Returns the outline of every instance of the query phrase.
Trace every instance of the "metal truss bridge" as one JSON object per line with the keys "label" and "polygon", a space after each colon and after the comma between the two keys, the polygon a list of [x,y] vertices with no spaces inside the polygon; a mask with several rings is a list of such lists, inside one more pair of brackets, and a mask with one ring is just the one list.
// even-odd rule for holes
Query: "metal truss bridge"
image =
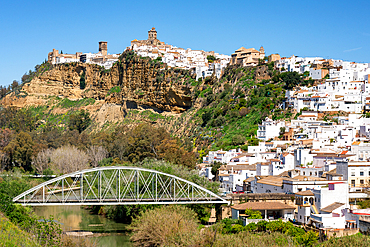
{"label": "metal truss bridge", "polygon": [[192,204],[217,203],[228,204],[229,202],[210,191],[194,183],[172,175],[153,170],[135,167],[115,166],[89,169],[68,174],[52,179],[24,192],[13,199],[13,202],[25,205],[33,206],[60,205],[121,205],[144,204]]}

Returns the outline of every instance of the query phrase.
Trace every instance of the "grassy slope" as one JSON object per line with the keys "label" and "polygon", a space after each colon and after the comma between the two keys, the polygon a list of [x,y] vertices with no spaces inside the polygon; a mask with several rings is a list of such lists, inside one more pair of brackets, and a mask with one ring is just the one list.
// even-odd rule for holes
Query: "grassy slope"
{"label": "grassy slope", "polygon": [[[202,85],[196,86],[194,90],[195,97],[198,97],[198,101],[203,102],[203,106],[199,109],[193,109],[194,113],[191,122],[197,125],[192,133],[192,139],[196,141],[196,145],[200,153],[204,153],[207,148],[217,149],[221,148],[225,149],[229,149],[243,146],[247,141],[252,144],[255,137],[258,126],[264,118],[269,117],[273,119],[290,119],[292,115],[289,111],[284,111],[279,108],[285,97],[285,84],[282,80],[275,82],[272,80],[257,80],[255,74],[255,68],[232,67],[228,67],[220,80],[206,86]],[[277,73],[271,69],[271,76]]]}
{"label": "grassy slope", "polygon": [[21,230],[7,219],[3,214],[0,214],[0,240],[1,246],[22,246],[26,247],[31,246],[39,246],[34,240],[31,235]]}

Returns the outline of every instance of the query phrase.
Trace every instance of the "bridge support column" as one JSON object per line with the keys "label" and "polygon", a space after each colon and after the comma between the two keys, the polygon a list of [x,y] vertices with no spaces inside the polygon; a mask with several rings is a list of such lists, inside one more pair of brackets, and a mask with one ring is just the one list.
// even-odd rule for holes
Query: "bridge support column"
{"label": "bridge support column", "polygon": [[62,180],[62,202],[64,202],[65,201],[64,196],[64,177]]}
{"label": "bridge support column", "polygon": [[99,169],[99,177],[98,186],[98,190],[99,198],[98,198],[100,202],[102,201],[101,192],[101,172]]}
{"label": "bridge support column", "polygon": [[137,169],[136,174],[136,200],[139,200],[139,172]]}
{"label": "bridge support column", "polygon": [[81,173],[80,176],[80,199],[82,203],[84,201],[83,194],[83,190],[84,192],[83,187],[83,173]]}
{"label": "bridge support column", "polygon": [[118,202],[120,202],[120,193],[121,195],[120,190],[120,170],[118,170],[116,180],[116,184],[117,182],[116,186],[116,190],[117,198]]}
{"label": "bridge support column", "polygon": [[155,174],[155,200],[158,201],[158,197],[157,184],[158,179],[157,174],[156,172]]}

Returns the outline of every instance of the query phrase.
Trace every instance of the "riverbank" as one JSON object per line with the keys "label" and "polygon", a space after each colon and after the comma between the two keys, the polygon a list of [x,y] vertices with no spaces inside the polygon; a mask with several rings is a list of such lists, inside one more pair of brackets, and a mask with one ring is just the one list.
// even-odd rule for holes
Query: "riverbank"
{"label": "riverbank", "polygon": [[83,238],[96,239],[97,243],[97,246],[132,246],[129,233],[126,229],[127,225],[126,224],[118,223],[101,215],[93,214],[90,211],[79,206],[44,206],[40,207],[32,207],[35,214],[41,217],[48,218],[51,216],[60,224],[63,231],[66,235],[77,238]]}

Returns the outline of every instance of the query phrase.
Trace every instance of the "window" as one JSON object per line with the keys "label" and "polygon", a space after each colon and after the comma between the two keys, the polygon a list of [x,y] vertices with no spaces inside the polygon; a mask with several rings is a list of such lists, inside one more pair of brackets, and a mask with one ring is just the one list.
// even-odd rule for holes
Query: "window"
{"label": "window", "polygon": [[351,172],[351,176],[355,176],[355,172]]}
{"label": "window", "polygon": [[360,171],[360,176],[364,176],[364,172],[362,171]]}
{"label": "window", "polygon": [[353,186],[355,186],[355,180],[351,180],[352,187]]}
{"label": "window", "polygon": [[364,180],[360,180],[360,184],[363,185],[364,184]]}

